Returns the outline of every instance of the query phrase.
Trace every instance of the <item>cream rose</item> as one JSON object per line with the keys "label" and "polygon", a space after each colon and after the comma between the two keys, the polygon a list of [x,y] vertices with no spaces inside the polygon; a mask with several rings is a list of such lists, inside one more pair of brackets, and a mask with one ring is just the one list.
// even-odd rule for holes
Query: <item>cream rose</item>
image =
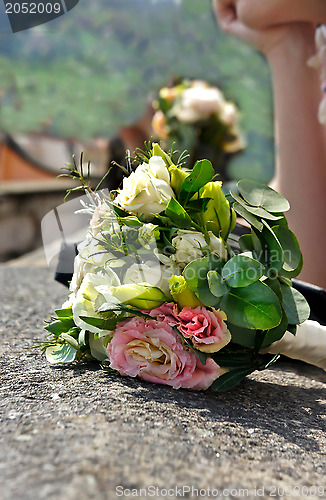
{"label": "cream rose", "polygon": [[175,196],[170,184],[170,178],[168,170],[162,158],[154,156],[149,159],[149,164],[144,163],[138,166],[136,170],[128,177],[124,178],[123,182],[123,186],[114,202],[126,210],[134,213],[147,216],[151,214],[159,213],[165,209],[171,198]]}

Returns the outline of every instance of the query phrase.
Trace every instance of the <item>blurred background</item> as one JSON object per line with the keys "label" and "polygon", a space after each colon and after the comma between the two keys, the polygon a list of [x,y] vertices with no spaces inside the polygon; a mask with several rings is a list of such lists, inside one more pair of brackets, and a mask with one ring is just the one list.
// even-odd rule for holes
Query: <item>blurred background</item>
{"label": "blurred background", "polygon": [[[274,145],[270,74],[264,59],[249,46],[220,32],[215,22],[210,0],[80,0],[76,7],[60,18],[35,28],[12,34],[1,2],[0,15],[0,263],[30,251],[42,244],[40,227],[42,218],[52,209],[61,204],[67,188],[71,187],[71,181],[56,177],[74,153],[78,160],[81,150],[85,152],[84,161],[91,160],[94,183],[106,172],[112,160],[123,163],[126,149],[133,150],[151,138],[162,139],[153,125],[153,117],[161,105],[162,88],[172,88],[181,82],[204,81],[206,86],[220,89],[227,103],[232,103],[236,110],[237,132],[241,140],[241,147],[224,155],[221,167],[226,190],[241,178],[251,178],[266,183],[272,178],[274,170]],[[174,119],[174,149],[181,149],[186,145],[191,155],[195,139],[200,142],[206,122],[201,121],[186,127]],[[120,181],[115,169],[108,176],[108,187],[115,187]]]}

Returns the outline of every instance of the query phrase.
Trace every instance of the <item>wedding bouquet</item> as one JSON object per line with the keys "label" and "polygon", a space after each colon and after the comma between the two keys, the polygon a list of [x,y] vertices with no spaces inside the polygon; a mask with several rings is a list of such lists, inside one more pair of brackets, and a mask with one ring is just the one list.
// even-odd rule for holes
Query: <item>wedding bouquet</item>
{"label": "wedding bouquet", "polygon": [[[83,180],[89,201],[82,210],[91,215],[87,237],[79,246],[68,300],[45,327],[49,334],[42,346],[50,363],[70,362],[84,358],[98,360],[109,371],[179,388],[220,391],[231,389],[251,372],[268,368],[279,356],[261,353],[287,333],[294,337],[298,325],[309,317],[309,307],[302,295],[292,287],[291,279],[299,274],[302,267],[302,257],[298,241],[289,228],[284,214],[289,208],[288,201],[272,189],[255,181],[241,180],[238,184],[238,192],[231,192],[229,199],[223,194],[221,182],[214,180],[214,170],[209,160],[198,160],[192,170],[184,169],[182,154],[177,160],[174,153],[167,153],[157,144],[146,144],[145,151],[138,150],[134,159],[138,166],[125,172],[122,187],[113,192],[97,191],[93,192],[74,162],[68,175]],[[236,222],[236,213],[251,225],[251,233],[244,235],[235,243],[231,234]]]}
{"label": "wedding bouquet", "polygon": [[174,143],[180,151],[186,149],[191,153],[189,162],[192,166],[196,160],[204,157],[211,160],[216,170],[220,172],[224,168],[227,156],[241,151],[245,145],[244,140],[239,130],[239,112],[234,103],[226,100],[222,92],[219,88],[201,80],[191,80],[183,79],[175,86],[161,88],[158,94],[158,98],[154,100],[153,106],[155,111],[152,121],[152,126],[155,136],[167,147]]}

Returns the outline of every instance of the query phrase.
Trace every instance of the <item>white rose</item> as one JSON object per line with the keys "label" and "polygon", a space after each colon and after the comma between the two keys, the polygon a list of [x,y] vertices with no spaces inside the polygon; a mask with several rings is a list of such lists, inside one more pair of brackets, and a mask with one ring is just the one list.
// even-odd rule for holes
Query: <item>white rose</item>
{"label": "white rose", "polygon": [[162,157],[160,156],[153,156],[149,159],[148,168],[149,172],[157,179],[163,180],[164,181],[168,184],[170,185],[170,175],[165,163]]}
{"label": "white rose", "polygon": [[102,318],[103,316],[98,313],[99,307],[105,303],[105,293],[110,294],[110,290],[111,286],[120,286],[120,281],[117,276],[112,270],[108,269],[105,275],[101,274],[88,273],[84,278],[72,305],[72,311],[75,324],[81,328],[94,333],[109,334],[109,332],[98,328],[87,323],[80,318],[84,316],[96,318]]}
{"label": "white rose", "polygon": [[172,259],[176,261],[181,267],[185,267],[189,263],[196,259],[203,257],[202,249],[208,247],[203,234],[199,232],[183,230],[177,230],[177,236],[172,239],[172,244],[177,251],[172,255]]}
{"label": "white rose", "polygon": [[130,284],[137,283],[135,284],[145,283],[160,288],[165,294],[170,296],[170,292],[168,280],[174,273],[175,275],[176,267],[172,266],[169,267],[162,265],[158,262],[149,261],[143,264],[134,264],[127,270],[123,279],[123,284]]}
{"label": "white rose", "polygon": [[[123,180],[123,186],[115,200],[117,204],[126,210],[133,212],[140,215],[147,215],[159,213],[165,209],[171,198],[175,196],[173,191],[169,183],[169,173],[166,167],[157,161],[157,157],[152,157],[150,161],[152,160],[151,164],[142,164],[138,166],[136,170]],[[155,177],[160,175],[164,178]]]}
{"label": "white rose", "polygon": [[212,231],[208,232],[210,240],[209,247],[211,253],[218,255],[221,259],[226,260],[228,255],[227,250],[224,244],[221,239],[216,236]]}
{"label": "white rose", "polygon": [[206,87],[202,85],[198,85],[184,90],[175,104],[172,109],[172,112],[180,122],[189,124],[206,119],[213,114],[218,114],[224,101],[223,95],[220,90],[214,87]]}

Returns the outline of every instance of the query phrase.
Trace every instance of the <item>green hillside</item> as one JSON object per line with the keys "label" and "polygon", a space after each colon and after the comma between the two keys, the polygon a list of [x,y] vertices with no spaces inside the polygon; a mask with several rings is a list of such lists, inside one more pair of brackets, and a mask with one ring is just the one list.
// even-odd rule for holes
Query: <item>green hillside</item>
{"label": "green hillside", "polygon": [[273,148],[270,83],[269,72],[263,58],[246,45],[219,32],[211,13],[211,0],[97,0],[93,2],[80,0],[79,4],[65,16],[45,25],[19,33],[0,32],[0,125],[3,130],[11,132],[46,131],[60,136],[86,139],[96,136],[108,137],[117,133],[121,126],[130,124],[144,112],[148,98],[175,76],[202,78],[220,86],[228,98],[234,100],[240,107],[248,144],[246,153],[235,158],[229,168],[234,177],[243,176],[247,170],[252,177],[268,181],[273,171]]}

